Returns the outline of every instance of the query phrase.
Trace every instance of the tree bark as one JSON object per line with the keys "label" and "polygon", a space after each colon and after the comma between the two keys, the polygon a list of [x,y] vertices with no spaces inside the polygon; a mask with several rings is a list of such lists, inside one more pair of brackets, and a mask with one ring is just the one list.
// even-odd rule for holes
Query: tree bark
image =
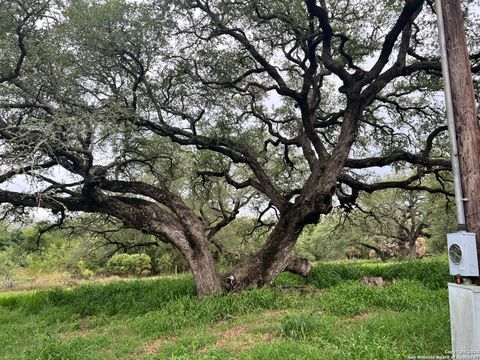
{"label": "tree bark", "polygon": [[291,258],[287,265],[285,269],[285,271],[293,273],[304,277],[308,277],[310,274],[312,267],[312,265],[308,259],[304,258]]}
{"label": "tree bark", "polygon": [[460,1],[456,0],[442,0],[448,60],[450,71],[450,77],[455,125],[457,133],[458,150],[461,172],[461,180],[464,198],[466,198],[465,205],[465,211],[467,230],[476,234],[477,250],[477,256],[480,261],[480,193],[479,189],[480,179],[480,129],[477,114],[476,102],[472,79],[472,75]]}
{"label": "tree bark", "polygon": [[[91,203],[101,207],[101,211],[120,219],[126,227],[133,228],[162,238],[178,249],[186,259],[195,281],[198,296],[204,296],[224,291],[224,284],[217,271],[215,262],[204,227],[193,211],[186,206],[180,198],[164,190],[154,189],[147,184],[139,183],[128,184],[118,182],[108,184],[111,189],[118,190],[114,186],[132,185],[138,193],[149,196],[156,199],[165,201],[174,214],[169,213],[152,202],[141,199],[108,196],[98,189],[93,190],[90,196]],[[133,189],[125,189],[124,191]]]}
{"label": "tree bark", "polygon": [[408,245],[409,243],[408,255],[410,259],[415,259],[417,258],[416,249],[416,240],[412,240],[414,241],[409,241]]}
{"label": "tree bark", "polygon": [[225,290],[224,283],[219,275],[217,271],[215,262],[212,253],[209,251],[204,251],[205,249],[191,252],[186,258],[195,281],[197,294],[200,297],[222,292]]}
{"label": "tree bark", "polygon": [[[305,260],[292,260],[290,256],[292,250],[307,221],[304,217],[313,218],[313,213],[316,213],[318,219],[320,211],[302,211],[298,206],[294,206],[278,219],[279,220],[266,242],[257,254],[255,254],[234,268],[231,274],[233,282],[231,286],[233,290],[238,291],[256,286],[270,286],[280,273],[284,271],[292,271],[307,277],[312,266],[306,265]],[[324,203],[325,207],[328,208],[330,204]]]}

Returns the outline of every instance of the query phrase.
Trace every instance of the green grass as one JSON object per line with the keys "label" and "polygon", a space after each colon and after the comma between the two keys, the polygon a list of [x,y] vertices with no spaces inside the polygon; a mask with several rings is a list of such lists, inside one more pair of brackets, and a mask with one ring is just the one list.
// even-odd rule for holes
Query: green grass
{"label": "green grass", "polygon": [[[0,294],[0,359],[270,359],[404,359],[409,355],[442,355],[450,345],[447,289],[448,269],[444,259],[400,263],[340,263],[318,264],[314,267],[313,276],[305,282],[320,289],[308,296],[274,289],[256,289],[238,294],[230,294],[199,299],[195,296],[193,281],[188,277],[143,280],[18,293]],[[362,286],[358,278],[377,275],[396,281],[383,289]],[[286,275],[279,278],[278,283],[300,283],[299,279]]]}
{"label": "green grass", "polygon": [[346,280],[359,280],[366,276],[380,276],[389,281],[402,279],[419,281],[427,287],[433,289],[446,288],[447,282],[452,281],[448,267],[448,259],[444,257],[430,259],[407,261],[394,261],[384,263],[370,260],[366,261],[335,262],[319,263],[315,265],[309,278],[305,279],[292,274],[282,274],[277,281],[278,284],[294,282],[313,285],[318,288],[325,288],[336,285]]}

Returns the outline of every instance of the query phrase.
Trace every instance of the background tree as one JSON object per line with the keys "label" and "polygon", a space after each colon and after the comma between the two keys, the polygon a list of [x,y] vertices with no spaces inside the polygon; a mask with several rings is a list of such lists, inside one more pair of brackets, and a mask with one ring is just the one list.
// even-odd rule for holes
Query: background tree
{"label": "background tree", "polygon": [[[370,257],[374,254],[384,261],[393,258],[402,258],[406,257],[415,258],[420,256],[440,254],[446,250],[446,234],[456,231],[456,221],[453,198],[439,193],[432,194],[427,192],[408,191],[401,189],[390,189],[367,196],[362,194],[353,208],[339,209],[332,214],[322,219],[317,225],[306,227],[299,240],[294,252],[313,260],[342,259],[354,254],[362,258]],[[450,192],[452,186],[450,179],[446,179],[446,192]],[[396,177],[389,176],[382,179],[385,181],[399,178],[398,174]],[[425,183],[431,183],[437,180],[426,178]],[[420,239],[420,249],[417,246]]]}
{"label": "background tree", "polygon": [[358,240],[357,244],[374,251],[383,260],[396,255],[407,256],[413,259],[417,257],[417,241],[421,238],[430,238],[431,234],[429,231],[430,225],[430,215],[425,207],[425,195],[418,192],[410,192],[398,189],[392,189],[374,195],[370,197],[363,199],[360,204],[362,211],[357,213],[354,222],[359,228],[361,233],[364,234],[363,238]]}
{"label": "background tree", "polygon": [[447,249],[446,234],[456,232],[457,230],[457,225],[455,209],[455,205],[452,198],[447,198],[439,194],[427,194],[424,206],[429,215],[429,220],[430,226],[428,230],[431,236],[428,242],[428,251],[433,254],[444,253],[445,255]]}
{"label": "background tree", "polygon": [[[442,104],[438,100],[441,90],[434,10],[430,1],[410,0],[401,3],[336,1],[222,1],[195,0],[133,3],[120,0],[94,1],[2,0],[0,8],[1,24],[0,94],[1,184],[29,182],[23,192],[4,185],[0,191],[0,202],[15,207],[44,207],[63,218],[67,212],[100,213],[118,219],[126,228],[134,228],[176,247],[187,261],[195,279],[199,295],[270,284],[283,269],[308,275],[308,262],[291,259],[290,254],[305,225],[314,224],[336,204],[349,209],[362,191],[369,193],[390,188],[444,192],[421,183],[425,174],[447,172],[450,165],[441,141],[445,139]],[[229,271],[230,282],[225,282],[216,268],[208,232],[214,230],[192,205],[193,189],[176,185],[171,176],[172,163],[204,178],[221,180],[228,192],[252,199],[261,219],[275,216],[275,224],[259,250]],[[411,177],[393,181],[375,181],[364,169],[411,164],[416,170]],[[232,200],[220,215],[235,214],[238,201]],[[479,61],[477,44],[472,43],[474,71]],[[188,169],[192,156],[203,160]]]}
{"label": "background tree", "polygon": [[328,261],[345,259],[349,257],[348,251],[352,246],[365,237],[361,232],[361,228],[357,227],[351,223],[346,223],[342,213],[337,209],[327,216],[322,216],[320,220],[317,224],[312,224],[305,227],[295,247],[294,252],[297,256],[304,257],[312,261]]}

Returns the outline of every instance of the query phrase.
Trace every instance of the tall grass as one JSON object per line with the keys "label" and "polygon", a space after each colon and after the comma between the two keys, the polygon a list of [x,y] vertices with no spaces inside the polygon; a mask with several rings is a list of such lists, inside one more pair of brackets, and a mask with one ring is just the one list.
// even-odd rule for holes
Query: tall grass
{"label": "tall grass", "polygon": [[[275,307],[275,297],[259,290],[246,294],[230,294],[223,296],[213,296],[199,302],[196,298],[193,280],[188,275],[176,278],[166,278],[148,281],[140,280],[125,282],[115,282],[99,285],[86,285],[73,288],[56,288],[31,292],[8,294],[0,295],[0,306],[12,309],[20,309],[30,313],[37,313],[50,308],[60,308],[69,309],[80,316],[128,314],[144,314],[150,311],[161,309],[171,302],[183,303],[190,308],[200,302],[202,307],[219,305],[224,313],[239,312],[245,309]],[[319,263],[314,266],[310,277],[305,279],[289,274],[284,274],[277,280],[277,284],[289,284],[300,283],[307,284],[320,288],[326,288],[338,285],[350,280],[359,280],[366,276],[381,276],[387,280],[414,280],[433,290],[446,288],[447,282],[451,279],[448,272],[448,264],[444,258],[418,261],[384,263]],[[197,309],[200,314],[205,310]],[[359,285],[358,289],[367,289]]]}
{"label": "tall grass", "polygon": [[[278,283],[297,284],[301,282],[324,289],[308,295],[282,291],[274,287],[200,298],[196,298],[193,280],[187,276],[154,280],[140,280],[18,293],[0,294],[0,344],[0,358],[13,359],[110,359],[114,358],[175,359],[356,359],[368,360],[405,358],[409,354],[427,355],[441,354],[449,345],[448,302],[446,287],[448,276],[448,266],[445,259],[397,263],[332,263],[315,265],[311,279],[306,280],[283,274]],[[220,325],[233,327],[244,321],[256,332],[268,332],[271,341],[261,341],[261,334],[249,334],[260,341],[253,346],[232,350],[216,346]],[[388,280],[397,280],[385,288],[364,287],[359,280],[364,276],[382,276]],[[143,344],[159,337],[167,342],[152,355],[142,353]],[[255,328],[256,319],[262,317],[267,323]]]}
{"label": "tall grass", "polygon": [[408,280],[415,280],[420,282],[429,289],[436,289],[447,288],[447,283],[453,279],[449,274],[448,261],[446,257],[428,259],[398,262],[388,262],[384,263],[376,262],[369,262],[357,261],[359,262],[317,263],[313,268],[310,277],[306,279],[290,274],[282,274],[277,281],[277,284],[300,283],[311,285],[320,288],[326,288],[334,286],[348,280],[359,280],[363,278],[372,276],[381,277],[388,281],[399,280],[403,279]]}
{"label": "tall grass", "polygon": [[0,298],[0,306],[24,310],[30,313],[36,313],[48,308],[57,307],[68,308],[82,316],[87,316],[97,314],[114,315],[120,313],[138,314],[160,308],[166,303],[184,297],[195,297],[195,288],[192,279],[186,276],[177,279],[169,278],[150,281],[139,280],[126,282],[115,282],[99,285],[92,284],[71,288],[56,288],[25,293],[19,293],[11,296],[5,295]]}

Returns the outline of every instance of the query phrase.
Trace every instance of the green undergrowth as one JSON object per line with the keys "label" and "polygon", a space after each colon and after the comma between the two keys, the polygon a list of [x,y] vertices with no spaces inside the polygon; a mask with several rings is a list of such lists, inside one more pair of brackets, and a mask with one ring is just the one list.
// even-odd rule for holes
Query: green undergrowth
{"label": "green undergrowth", "polygon": [[186,275],[182,277],[151,280],[139,280],[124,282],[115,282],[98,285],[92,284],[69,288],[63,288],[59,287],[51,289],[17,293],[11,296],[6,295],[0,296],[0,306],[11,308],[20,309],[30,313],[37,313],[53,308],[72,311],[81,316],[99,315],[100,314],[109,316],[121,313],[140,314],[156,309],[167,303],[181,299],[195,297],[195,288],[192,279]]}
{"label": "green undergrowth", "polygon": [[448,282],[452,280],[449,274],[448,261],[446,257],[433,258],[421,260],[386,262],[385,263],[368,261],[318,263],[313,267],[311,274],[307,279],[291,274],[282,274],[277,280],[277,284],[288,284],[293,282],[311,285],[320,288],[325,288],[337,285],[346,280],[359,280],[365,277],[382,277],[388,281],[394,281],[402,279],[409,280],[417,280],[430,289],[435,289],[446,288]]}
{"label": "green undergrowth", "polygon": [[[314,268],[314,277],[305,283],[319,288],[305,295],[294,291],[287,291],[274,287],[207,297],[199,300],[195,295],[193,281],[188,277],[142,280],[19,293],[0,294],[0,359],[270,359],[403,359],[410,355],[441,355],[449,346],[449,322],[446,283],[441,284],[440,278],[445,276],[444,259],[404,263],[380,264],[350,263],[354,270],[345,270],[349,263],[317,264]],[[365,287],[357,280],[366,275],[396,279],[384,288]],[[284,284],[298,284],[298,279],[283,275],[278,282]],[[422,277],[414,271],[427,271],[429,266],[431,271],[444,271],[434,276],[428,272]],[[335,274],[319,276],[320,272],[329,270]]]}

